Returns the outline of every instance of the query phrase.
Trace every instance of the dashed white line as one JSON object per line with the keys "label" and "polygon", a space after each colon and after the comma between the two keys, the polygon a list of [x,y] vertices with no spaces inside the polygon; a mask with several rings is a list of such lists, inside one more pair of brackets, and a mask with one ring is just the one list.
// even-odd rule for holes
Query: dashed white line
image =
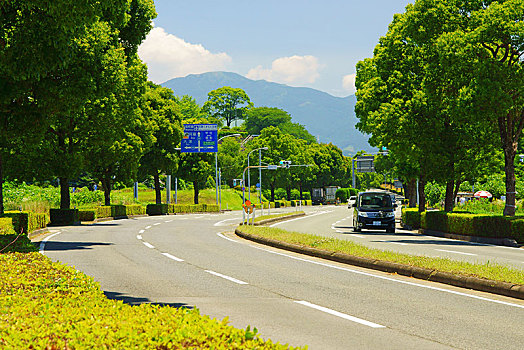
{"label": "dashed white line", "polygon": [[295,301],[295,303],[303,305],[323,312],[357,323],[373,328],[384,328],[386,327],[369,321],[368,321],[349,315],[340,312],[324,307],[310,303],[306,301]]}
{"label": "dashed white line", "polygon": [[151,228],[153,226],[146,226],[145,228],[146,230]]}
{"label": "dashed white line", "polygon": [[169,223],[173,221],[174,220],[169,220],[165,221],[165,223]]}
{"label": "dashed white line", "polygon": [[388,243],[394,244],[401,245],[405,246],[409,244],[406,243],[396,242],[395,241],[385,240],[379,240],[379,242]]}
{"label": "dashed white line", "polygon": [[138,240],[142,240],[142,236],[140,235],[138,235],[136,236]]}
{"label": "dashed white line", "polygon": [[155,247],[149,243],[147,242],[142,242],[145,246],[151,249],[154,249]]}
{"label": "dashed white line", "polygon": [[155,223],[152,225],[156,226],[162,224],[160,223]]}
{"label": "dashed white line", "polygon": [[355,237],[360,238],[365,238],[365,236],[356,234],[351,234],[349,235]]}
{"label": "dashed white line", "polygon": [[229,276],[224,275],[213,271],[211,270],[204,270],[207,272],[218,277],[220,277],[235,283],[243,285],[247,285],[248,283],[234,278]]}
{"label": "dashed white line", "polygon": [[144,233],[146,231],[144,230],[140,230],[139,233],[140,234]]}
{"label": "dashed white line", "polygon": [[174,256],[168,253],[163,253],[161,254],[169,258],[178,262],[183,262],[184,260]]}
{"label": "dashed white line", "polygon": [[459,254],[464,255],[473,256],[477,256],[477,254],[469,253],[460,252],[456,251],[447,250],[439,249],[435,249],[435,250],[443,252]]}

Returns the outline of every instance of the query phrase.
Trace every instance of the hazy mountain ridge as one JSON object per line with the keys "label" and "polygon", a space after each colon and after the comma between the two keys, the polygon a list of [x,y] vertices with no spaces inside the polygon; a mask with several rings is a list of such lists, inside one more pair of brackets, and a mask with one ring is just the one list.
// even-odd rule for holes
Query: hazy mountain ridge
{"label": "hazy mountain ridge", "polygon": [[368,137],[354,128],[358,120],[355,116],[354,109],[356,99],[354,95],[343,98],[333,96],[329,94],[315,89],[300,87],[294,87],[262,80],[251,80],[235,73],[223,72],[211,72],[172,79],[161,84],[161,85],[172,89],[177,96],[188,95],[194,97],[199,104],[203,104],[207,99],[208,92],[224,86],[244,89],[256,107],[278,107],[290,113],[293,122],[302,123],[312,135],[319,138],[320,142],[327,143],[331,142],[344,150],[344,154],[348,155],[362,149],[371,151],[372,149],[367,142]]}

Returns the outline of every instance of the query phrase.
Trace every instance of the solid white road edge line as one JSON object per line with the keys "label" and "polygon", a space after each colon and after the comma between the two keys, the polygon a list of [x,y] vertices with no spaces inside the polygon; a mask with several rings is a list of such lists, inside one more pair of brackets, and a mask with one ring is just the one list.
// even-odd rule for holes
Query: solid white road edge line
{"label": "solid white road edge line", "polygon": [[307,215],[292,219],[284,221],[278,222],[269,226],[269,227],[273,227],[281,224],[290,222],[303,219],[306,218],[310,218],[314,216],[320,215],[332,212],[333,211],[322,211],[314,214],[308,215]]}
{"label": "solid white road edge line", "polygon": [[386,327],[369,321],[368,321],[352,316],[343,313],[327,308],[310,303],[306,301],[295,301],[295,303],[303,305],[323,312],[357,323],[373,328],[384,328]]}
{"label": "solid white road edge line", "polygon": [[438,249],[434,249],[437,251],[452,253],[464,255],[473,256],[478,256],[477,254],[469,253],[460,252],[456,251],[448,250]]}
{"label": "solid white road edge line", "polygon": [[503,305],[513,307],[524,309],[524,305],[521,305],[492,299],[460,292],[432,286],[419,284],[413,282],[398,280],[396,279],[356,270],[351,269],[329,264],[306,259],[301,258],[278,252],[269,250],[239,241],[232,241],[238,244],[243,244],[255,249],[261,250],[269,253],[278,255],[300,261],[348,272],[388,281],[432,290],[461,296],[479,300]]}
{"label": "solid white road edge line", "polygon": [[241,220],[241,218],[232,218],[230,219],[226,219],[215,223],[214,226],[223,226],[225,222],[230,221],[236,220],[240,222]]}
{"label": "solid white road edge line", "polygon": [[163,253],[161,254],[171,259],[179,262],[183,262],[185,260],[176,257],[168,253]]}
{"label": "solid white road edge line", "polygon": [[142,242],[145,246],[151,249],[154,249],[155,247],[149,243],[147,242]]}
{"label": "solid white road edge line", "polygon": [[217,233],[218,236],[224,239],[237,243],[239,243],[239,242],[227,237],[221,233]]}
{"label": "solid white road edge line", "polygon": [[215,272],[211,270],[205,270],[206,272],[216,276],[219,277],[223,278],[232,282],[243,285],[247,285],[249,283],[241,281],[232,277],[228,276]]}
{"label": "solid white road edge line", "polygon": [[57,232],[47,237],[43,240],[40,242],[39,251],[40,254],[44,254],[45,246],[47,241],[53,237],[61,233],[62,232]]}

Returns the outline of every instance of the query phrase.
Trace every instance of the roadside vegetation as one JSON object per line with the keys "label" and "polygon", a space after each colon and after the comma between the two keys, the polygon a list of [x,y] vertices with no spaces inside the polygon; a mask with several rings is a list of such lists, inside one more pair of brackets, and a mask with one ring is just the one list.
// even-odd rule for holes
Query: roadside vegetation
{"label": "roadside vegetation", "polygon": [[239,228],[244,232],[280,241],[303,245],[334,252],[344,253],[356,256],[393,262],[413,266],[447,272],[459,275],[469,276],[524,285],[524,271],[511,268],[506,266],[490,263],[478,264],[456,261],[449,259],[410,255],[369,248],[363,245],[349,241],[316,235],[288,231],[276,228],[259,226],[243,226]]}
{"label": "roadside vegetation", "polygon": [[294,215],[300,214],[304,214],[304,211],[295,211],[293,212],[277,214],[266,215],[260,216],[255,218],[254,222],[259,222],[265,220],[278,218],[282,218]]}
{"label": "roadside vegetation", "polygon": [[[97,283],[92,278],[66,265],[52,261],[38,252],[25,236],[21,236],[0,255],[0,348],[7,349],[88,349],[108,348],[131,349],[141,348],[162,349],[208,348],[219,349],[288,349],[288,346],[261,339],[256,328],[238,329],[228,325],[227,317],[221,321],[200,314],[197,309],[175,307],[167,305],[144,304],[137,306],[126,305],[121,301],[107,299]],[[0,245],[10,241],[15,235],[0,235]]]}

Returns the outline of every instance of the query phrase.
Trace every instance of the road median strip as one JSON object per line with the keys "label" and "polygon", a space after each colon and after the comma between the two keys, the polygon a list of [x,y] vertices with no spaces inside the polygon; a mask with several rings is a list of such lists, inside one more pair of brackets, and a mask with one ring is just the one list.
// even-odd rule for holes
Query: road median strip
{"label": "road median strip", "polygon": [[[263,236],[258,233],[248,233],[247,230],[255,230],[258,228],[251,228],[239,226],[235,231],[237,236],[259,243],[281,249],[337,262],[381,271],[389,273],[396,273],[400,275],[471,289],[520,299],[524,299],[524,285],[520,284],[448,272],[430,268],[389,261],[318,248],[308,245],[291,242],[287,242],[283,239],[275,239]],[[306,236],[312,236],[314,235],[299,234]],[[265,227],[264,229],[274,229]],[[425,257],[425,259],[432,259]]]}

